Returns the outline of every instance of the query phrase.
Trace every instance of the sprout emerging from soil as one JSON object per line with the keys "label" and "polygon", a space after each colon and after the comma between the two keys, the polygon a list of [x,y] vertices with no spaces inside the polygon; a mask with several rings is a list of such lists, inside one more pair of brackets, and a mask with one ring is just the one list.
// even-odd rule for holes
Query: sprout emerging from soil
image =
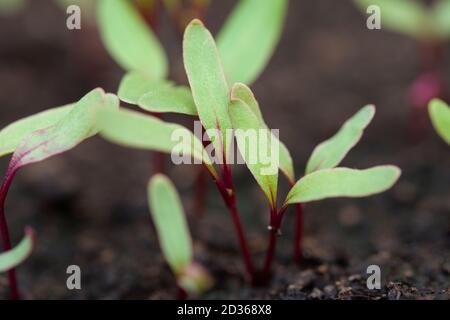
{"label": "sprout emerging from soil", "polygon": [[158,174],[151,179],[148,186],[148,195],[150,211],[157,231],[162,251],[177,280],[178,286],[183,290],[190,295],[196,296],[211,288],[213,284],[213,280],[206,270],[201,266],[193,261],[193,253],[192,242],[181,201],[175,188],[169,179],[165,175]]}
{"label": "sprout emerging from soil", "polygon": [[[225,134],[225,130],[256,130],[269,128],[264,120],[258,103],[252,91],[244,83],[235,83],[230,87],[213,37],[200,20],[193,20],[186,29],[183,44],[183,56],[192,96],[187,94],[186,88],[180,88],[159,82],[141,82],[140,75],[128,75],[124,80],[119,91],[119,96],[130,101],[138,101],[139,106],[151,111],[162,110],[183,113],[193,113],[197,114],[205,130],[215,130],[222,133],[211,142],[216,154],[223,158],[225,162],[216,168],[201,142],[187,129],[175,124],[164,122],[150,115],[122,109],[102,112],[100,119],[101,135],[111,141],[125,146],[171,153],[178,147],[177,152],[202,162],[214,181],[230,213],[235,226],[247,274],[252,283],[266,283],[269,277],[277,240],[285,212],[289,205],[295,205],[300,216],[303,203],[338,197],[364,197],[385,191],[392,187],[400,175],[400,170],[394,166],[380,166],[363,170],[358,170],[347,168],[336,168],[348,152],[360,139],[365,128],[373,118],[375,111],[373,106],[365,107],[346,122],[338,133],[315,149],[308,163],[305,176],[296,182],[292,159],[288,150],[276,137],[265,140],[264,150],[272,150],[272,143],[279,147],[279,160],[276,165],[293,187],[279,207],[277,203],[278,193],[278,169],[269,174],[262,174],[262,169],[267,163],[250,161],[253,157],[248,153],[243,139],[236,135],[237,144],[249,170],[267,198],[269,209],[270,233],[267,254],[262,271],[258,271],[255,267],[240,219],[240,214],[238,210],[229,154],[232,138]],[[181,146],[172,138],[175,130],[182,130],[191,142]]]}
{"label": "sprout emerging from soil", "polygon": [[[72,105],[51,109],[18,121],[0,131],[0,157],[13,152],[12,156],[0,189],[0,229],[3,251],[11,250],[11,245],[8,226],[5,213],[5,201],[12,182],[19,169],[25,166],[42,161],[67,151],[75,147],[86,139],[94,135],[98,132],[96,125],[96,114],[101,109],[114,109],[118,107],[118,100],[115,95],[107,94],[101,89],[95,89],[89,93],[78,102]],[[12,298],[18,299],[19,295],[14,267],[9,272],[9,281]]]}

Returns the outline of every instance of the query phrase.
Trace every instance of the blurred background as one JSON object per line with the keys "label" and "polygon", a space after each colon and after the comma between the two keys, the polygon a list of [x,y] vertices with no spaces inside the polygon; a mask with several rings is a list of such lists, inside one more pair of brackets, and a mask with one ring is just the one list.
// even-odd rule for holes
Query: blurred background
{"label": "blurred background", "polygon": [[[419,131],[415,130],[407,91],[420,70],[420,51],[415,40],[384,30],[367,30],[365,16],[351,1],[311,0],[292,0],[281,41],[269,65],[253,87],[269,127],[280,129],[280,136],[291,151],[298,175],[302,174],[308,157],[317,144],[335,133],[345,120],[366,104],[374,103],[378,113],[359,144],[344,160],[345,167],[364,168],[380,164],[395,164],[403,169],[403,177],[393,189],[381,195],[361,200],[348,199],[330,200],[305,206],[304,262],[300,268],[293,263],[292,252],[294,212],[289,211],[285,220],[274,270],[274,279],[269,288],[251,288],[243,278],[243,267],[231,221],[217,191],[210,184],[207,209],[202,217],[195,217],[192,211],[197,168],[168,166],[169,174],[181,192],[189,217],[198,259],[211,271],[216,280],[216,286],[203,298],[272,298],[295,299],[322,298],[450,298],[450,154],[448,146],[434,133],[424,110]],[[161,255],[147,207],[146,185],[152,171],[150,153],[117,147],[96,136],[66,154],[26,168],[19,173],[10,192],[6,208],[14,245],[21,239],[25,225],[31,225],[37,232],[36,252],[18,270],[19,283],[26,298],[106,299],[173,298],[176,292],[173,278]],[[46,109],[75,101],[96,86],[115,93],[124,73],[108,55],[100,39],[94,20],[82,12],[82,30],[69,31],[66,27],[67,13],[52,0],[29,1],[18,13],[0,15],[0,128],[20,118]],[[245,167],[235,167],[235,172],[240,208],[253,252],[257,259],[266,247],[268,213],[262,193]],[[156,31],[170,59],[171,78],[181,83],[187,83],[183,68],[180,35],[166,14],[161,13]],[[236,1],[212,1],[204,23],[215,35]],[[371,264],[381,265],[383,289],[369,292],[365,287],[366,268]],[[69,291],[66,287],[66,267],[72,264],[80,265],[82,272],[82,290]],[[446,62],[443,71],[445,80],[449,80],[450,51],[445,47]],[[7,279],[3,273],[0,277],[0,297],[6,297]],[[0,158],[0,170],[5,171],[9,158]],[[189,119],[173,116],[168,119],[188,123]]]}

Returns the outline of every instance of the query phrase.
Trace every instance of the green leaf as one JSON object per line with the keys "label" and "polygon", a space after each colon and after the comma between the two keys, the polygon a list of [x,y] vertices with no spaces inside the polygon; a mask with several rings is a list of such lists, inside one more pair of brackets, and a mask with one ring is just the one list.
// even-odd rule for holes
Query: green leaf
{"label": "green leaf", "polygon": [[342,161],[347,154],[360,140],[363,134],[364,129],[369,125],[373,118],[375,113],[375,108],[372,104],[363,108],[352,117],[346,121],[339,131],[331,138],[318,145],[313,152],[306,166],[306,175],[315,171],[336,167]]}
{"label": "green leaf", "polygon": [[[250,88],[241,83],[237,83],[233,85],[231,92],[231,98],[234,100],[240,100],[244,102],[250,108],[253,113],[258,119],[260,123],[264,128],[269,129],[263,118],[260,108],[259,104]],[[284,173],[288,180],[293,184],[295,183],[295,174],[294,170],[293,161],[289,151],[285,145],[276,137],[275,137],[278,141],[279,147],[280,145],[279,154],[280,157],[279,162],[280,170]]]}
{"label": "green leaf", "polygon": [[248,84],[252,84],[257,78],[266,66],[271,57],[280,38],[288,6],[288,0],[272,0],[268,1],[254,0],[240,0],[236,7],[227,20],[217,39],[218,48],[222,58],[225,72],[229,83],[242,82]]}
{"label": "green leaf", "polygon": [[0,0],[0,15],[10,15],[15,14],[19,12],[25,8],[26,2],[25,0]]}
{"label": "green leaf", "polygon": [[138,106],[148,111],[159,113],[170,113],[170,112],[196,116],[197,114],[197,110],[190,90],[186,87],[181,86],[179,87],[167,87],[151,91],[143,95],[139,100]]}
{"label": "green leaf", "polygon": [[0,254],[0,273],[13,269],[24,262],[31,254],[33,250],[34,246],[35,238],[33,230],[30,228],[26,228],[24,237],[18,245],[14,248],[10,250]]}
{"label": "green leaf", "polygon": [[158,236],[160,245],[165,258],[171,268],[177,279],[178,285],[188,292],[191,295],[198,295],[209,289],[213,284],[213,280],[207,271],[200,265],[193,261],[193,250],[191,237],[182,204],[179,196],[172,182],[164,175],[158,174],[151,179],[148,185],[148,198],[150,210]]}
{"label": "green leaf", "polygon": [[151,179],[148,186],[148,194],[149,204],[154,223],[158,234],[160,244],[165,257],[173,272],[178,275],[192,262],[192,242],[181,201],[175,188],[169,179],[165,175],[158,174]]}
{"label": "green leaf", "polygon": [[383,28],[387,28],[393,31],[408,35],[420,39],[427,36],[428,32],[430,31],[427,25],[428,17],[428,13],[424,5],[420,1],[412,0],[354,0],[356,4],[357,4],[365,14],[369,6],[376,5],[380,7],[381,11],[381,23]]}
{"label": "green leaf", "polygon": [[228,146],[229,142],[226,136],[226,130],[231,129],[231,122],[228,115],[229,89],[227,84],[218,52],[213,38],[211,34],[199,20],[193,20],[186,29],[184,37],[183,46],[184,64],[189,81],[193,96],[201,122],[206,130],[216,129],[220,130],[221,135],[211,137],[215,150],[218,155],[228,154]]}
{"label": "green leaf", "polygon": [[10,169],[16,170],[25,165],[39,162],[72,149],[84,140],[94,135],[98,132],[96,121],[97,112],[101,109],[109,109],[118,108],[119,103],[116,96],[109,94],[105,94],[102,89],[95,89],[89,93],[76,103],[71,111],[58,122],[52,126],[32,132],[19,143],[12,157],[10,164]]}
{"label": "green leaf", "polygon": [[238,147],[243,158],[247,166],[265,194],[272,208],[276,208],[277,190],[279,161],[278,152],[278,141],[266,126],[262,124],[249,107],[242,100],[231,100],[229,108]]}
{"label": "green leaf", "polygon": [[141,97],[146,93],[171,87],[174,85],[169,81],[163,80],[155,80],[151,79],[144,75],[138,72],[130,72],[125,75],[122,80],[119,87],[118,94],[119,98],[123,101],[127,103],[137,105]]}
{"label": "green leaf", "polygon": [[446,103],[441,100],[437,99],[433,99],[429,105],[429,113],[434,127],[441,137],[450,145],[450,107]]}
{"label": "green leaf", "polygon": [[153,79],[163,79],[167,77],[168,69],[168,65],[167,58],[163,49],[157,38],[128,0],[99,0],[98,14],[98,18],[100,33],[104,43],[108,51],[121,67],[128,71],[138,71]]}
{"label": "green leaf", "polygon": [[357,170],[345,168],[339,168],[327,169],[314,172],[300,179],[290,191],[285,201],[284,206],[296,203],[303,203],[337,197],[364,197],[383,192],[391,188],[399,178],[401,173],[400,169],[394,166],[379,166],[363,170]]}
{"label": "green leaf", "polygon": [[59,121],[71,111],[74,105],[72,104],[47,110],[14,122],[4,128],[0,132],[0,157],[14,152],[17,146],[24,137],[30,134],[30,133],[39,129],[43,129],[53,125]]}
{"label": "green leaf", "polygon": [[450,0],[440,0],[434,4],[431,10],[430,16],[430,20],[433,24],[435,29],[436,34],[438,34],[442,38],[447,40],[450,36]]}
{"label": "green leaf", "polygon": [[181,154],[193,163],[201,164],[203,162],[211,173],[216,177],[218,177],[202,144],[192,132],[180,125],[165,122],[155,117],[124,109],[114,111],[105,111],[100,114],[99,121],[99,125],[101,129],[100,135],[108,140],[112,142],[126,147],[163,152],[168,154],[177,155]]}

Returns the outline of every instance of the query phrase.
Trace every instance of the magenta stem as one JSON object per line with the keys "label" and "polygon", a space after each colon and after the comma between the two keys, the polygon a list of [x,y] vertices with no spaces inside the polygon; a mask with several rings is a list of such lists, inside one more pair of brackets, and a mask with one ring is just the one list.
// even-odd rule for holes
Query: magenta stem
{"label": "magenta stem", "polygon": [[[5,201],[12,182],[16,172],[16,169],[12,169],[11,170],[12,166],[10,166],[7,171],[0,189],[0,229],[2,245],[4,252],[11,250],[10,234],[5,213]],[[8,271],[8,277],[10,292],[11,299],[17,300],[20,299],[20,296],[17,284],[16,272],[15,268]]]}

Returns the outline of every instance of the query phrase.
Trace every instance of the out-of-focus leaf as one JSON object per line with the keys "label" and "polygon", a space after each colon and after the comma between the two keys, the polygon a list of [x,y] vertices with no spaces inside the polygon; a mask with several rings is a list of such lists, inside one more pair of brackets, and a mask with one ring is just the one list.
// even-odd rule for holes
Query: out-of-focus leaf
{"label": "out-of-focus leaf", "polygon": [[222,59],[226,76],[230,84],[237,82],[242,82],[248,84],[253,83],[267,65],[280,38],[288,6],[288,0],[272,0],[268,1],[254,0],[240,0],[217,37],[217,43]]}
{"label": "out-of-focus leaf", "polygon": [[354,0],[365,14],[369,6],[376,5],[381,9],[381,22],[382,28],[387,28],[393,31],[408,35],[418,39],[425,37],[428,33],[431,26],[428,26],[428,14],[427,10],[421,1],[411,0]]}
{"label": "out-of-focus leaf", "polygon": [[148,92],[141,97],[138,104],[141,108],[151,112],[162,113],[177,113],[195,116],[197,115],[197,111],[196,106],[189,88],[180,86],[181,87],[168,87]]}
{"label": "out-of-focus leaf", "polygon": [[0,273],[13,269],[24,262],[31,254],[33,250],[34,246],[34,238],[35,238],[33,230],[30,228],[26,228],[24,237],[18,245],[14,248],[10,250],[0,254]]}
{"label": "out-of-focus leaf", "polygon": [[167,77],[168,69],[168,64],[166,55],[159,41],[140,15],[133,7],[131,2],[127,0],[99,0],[98,17],[100,32],[104,43],[108,51],[121,67],[128,71],[138,71],[153,79],[163,79]]}
{"label": "out-of-focus leaf", "polygon": [[372,104],[363,108],[352,117],[346,121],[339,131],[331,138],[318,145],[313,152],[307,164],[306,171],[306,175],[315,171],[336,167],[340,163],[351,149],[358,143],[362,136],[365,129],[373,119],[375,112],[375,108]]}
{"label": "out-of-focus leaf", "polygon": [[226,135],[226,130],[231,129],[231,122],[228,114],[229,90],[215,42],[211,34],[199,20],[193,20],[186,29],[184,37],[183,46],[184,63],[187,74],[199,117],[203,125],[206,130],[220,130],[221,136],[217,137],[211,137],[216,152],[219,156],[228,154],[227,152],[229,142]]}
{"label": "out-of-focus leaf", "polygon": [[267,128],[257,117],[248,106],[241,100],[232,100],[230,103],[230,115],[235,133],[237,144],[241,154],[248,168],[262,189],[273,209],[276,206],[279,160],[278,147],[279,149],[278,141]]}
{"label": "out-of-focus leaf", "polygon": [[450,108],[443,100],[435,99],[430,102],[429,107],[429,113],[434,127],[441,137],[450,145]]}
{"label": "out-of-focus leaf", "polygon": [[[231,92],[231,98],[235,100],[240,100],[244,102],[250,108],[253,113],[258,119],[263,127],[269,129],[263,118],[260,108],[259,104],[253,93],[249,87],[241,83],[237,83],[233,85]],[[294,170],[293,161],[289,151],[285,145],[276,137],[274,137],[278,140],[279,148],[280,146],[279,153],[280,158],[279,163],[280,169],[291,183],[295,183],[295,174]]]}
{"label": "out-of-focus leaf", "polygon": [[440,0],[435,3],[431,10],[430,16],[430,20],[433,24],[437,35],[444,39],[448,39],[450,36],[450,0]]}
{"label": "out-of-focus leaf", "polygon": [[185,217],[185,214],[178,194],[175,188],[169,179],[165,175],[158,174],[151,179],[148,186],[148,196],[150,209],[158,235],[160,244],[165,257],[175,274],[179,274],[192,262],[192,242]]}
{"label": "out-of-focus leaf", "polygon": [[0,0],[0,15],[11,15],[16,13],[20,11],[24,8],[26,4],[26,0]]}
{"label": "out-of-focus leaf", "polygon": [[112,142],[126,147],[163,152],[174,155],[178,155],[182,154],[183,157],[189,157],[195,163],[204,163],[212,174],[217,177],[217,174],[202,144],[194,134],[183,126],[162,121],[158,118],[129,110],[122,109],[115,111],[105,111],[100,114],[99,119],[100,135]]}
{"label": "out-of-focus leaf", "polygon": [[170,81],[162,80],[153,80],[142,74],[138,72],[130,72],[124,76],[119,86],[118,95],[121,100],[127,103],[137,105],[141,97],[146,93],[154,91],[172,87],[173,85]]}
{"label": "out-of-focus leaf", "polygon": [[399,178],[401,173],[400,169],[394,166],[378,166],[369,169],[361,170],[357,170],[345,168],[339,168],[327,169],[314,172],[300,179],[290,191],[285,201],[285,205],[297,203],[303,203],[337,197],[364,197],[383,192],[391,188]]}
{"label": "out-of-focus leaf", "polygon": [[43,129],[53,125],[59,121],[71,111],[74,105],[72,104],[47,110],[14,122],[4,128],[0,132],[0,157],[12,153],[23,138],[32,132],[39,129]]}
{"label": "out-of-focus leaf", "polygon": [[115,95],[107,94],[101,89],[95,89],[82,98],[80,101],[75,104],[70,112],[54,125],[46,128],[35,131],[25,137],[18,145],[14,153],[10,162],[10,169],[16,170],[25,165],[39,162],[72,149],[84,140],[96,134],[98,131],[96,123],[97,112],[102,109],[111,109],[118,108],[119,102]]}

